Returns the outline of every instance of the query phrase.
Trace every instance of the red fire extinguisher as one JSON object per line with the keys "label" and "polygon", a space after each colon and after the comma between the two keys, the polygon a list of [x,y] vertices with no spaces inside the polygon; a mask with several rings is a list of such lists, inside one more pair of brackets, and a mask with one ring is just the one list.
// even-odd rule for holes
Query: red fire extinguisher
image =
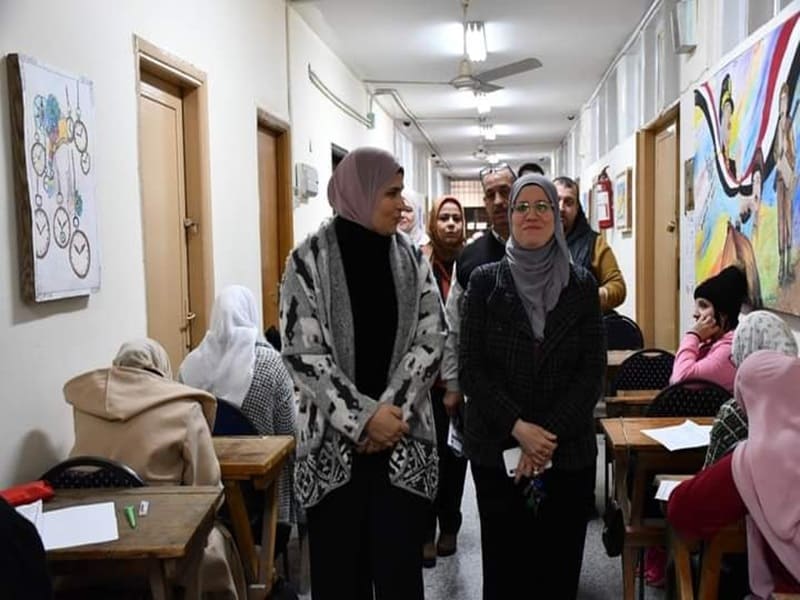
{"label": "red fire extinguisher", "polygon": [[601,229],[607,229],[613,227],[613,188],[612,183],[607,173],[608,167],[605,167],[598,176],[594,186],[595,200],[598,227]]}

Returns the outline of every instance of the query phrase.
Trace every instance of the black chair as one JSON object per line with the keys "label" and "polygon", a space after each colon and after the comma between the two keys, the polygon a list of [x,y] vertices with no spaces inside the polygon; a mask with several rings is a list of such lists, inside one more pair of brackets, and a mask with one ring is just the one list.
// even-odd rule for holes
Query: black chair
{"label": "black chair", "polygon": [[225,400],[217,399],[217,405],[215,421],[212,436],[258,435],[258,431],[250,419],[235,405]]}
{"label": "black chair", "polygon": [[659,390],[668,387],[674,361],[674,355],[667,351],[659,349],[643,349],[627,358],[620,366],[616,376],[610,388],[610,395],[617,395],[617,390]]}
{"label": "black chair", "polygon": [[637,323],[629,317],[613,312],[608,314],[604,315],[604,322],[606,329],[608,350],[631,350],[642,349],[644,345],[643,335]]}
{"label": "black chair", "polygon": [[106,458],[90,456],[77,456],[57,464],[40,477],[56,489],[109,488],[145,487],[145,483],[134,470],[122,463]]}
{"label": "black chair", "polygon": [[713,417],[717,414],[722,404],[731,398],[731,393],[716,383],[704,380],[697,379],[682,381],[669,386],[660,392],[646,409],[645,416],[650,417],[684,416]]}

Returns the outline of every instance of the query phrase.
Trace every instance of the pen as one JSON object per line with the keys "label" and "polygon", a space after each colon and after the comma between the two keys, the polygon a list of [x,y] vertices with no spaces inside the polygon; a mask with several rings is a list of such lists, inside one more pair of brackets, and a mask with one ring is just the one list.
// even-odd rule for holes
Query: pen
{"label": "pen", "polygon": [[127,521],[131,528],[134,529],[136,528],[136,519],[134,507],[133,505],[124,507],[124,513]]}

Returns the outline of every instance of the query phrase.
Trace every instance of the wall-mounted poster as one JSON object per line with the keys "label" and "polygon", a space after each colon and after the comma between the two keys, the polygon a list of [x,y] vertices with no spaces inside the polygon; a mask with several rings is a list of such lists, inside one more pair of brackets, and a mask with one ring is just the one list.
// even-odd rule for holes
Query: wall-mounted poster
{"label": "wall-mounted poster", "polygon": [[795,13],[755,42],[694,91],[695,154],[693,163],[694,199],[697,208],[695,232],[696,281],[702,281],[730,264],[739,263],[747,272],[749,303],[755,307],[763,306],[800,316],[800,282],[797,277],[800,260],[800,204],[797,186],[798,158],[796,143],[800,126],[797,119],[800,60],[798,45],[800,38],[799,13]]}
{"label": "wall-mounted poster", "polygon": [[631,232],[632,226],[631,203],[632,169],[628,168],[621,173],[617,175],[614,184],[614,215],[616,228],[623,233],[627,233]]}
{"label": "wall-mounted poster", "polygon": [[88,294],[99,289],[101,272],[98,238],[94,173],[95,133],[93,86],[87,79],[65,73],[25,56],[12,54],[7,56],[12,127],[12,137],[21,275],[23,298],[37,302]]}

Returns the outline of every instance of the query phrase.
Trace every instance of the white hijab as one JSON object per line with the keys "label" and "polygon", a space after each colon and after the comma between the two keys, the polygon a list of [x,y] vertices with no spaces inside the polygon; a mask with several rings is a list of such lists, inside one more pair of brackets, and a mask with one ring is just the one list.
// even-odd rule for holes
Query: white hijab
{"label": "white hijab", "polygon": [[216,299],[211,316],[211,326],[199,346],[184,359],[179,371],[179,379],[185,384],[205,390],[217,397],[241,407],[251,385],[254,371],[256,341],[263,337],[259,327],[259,318],[255,299],[249,288],[236,285],[225,288]]}

